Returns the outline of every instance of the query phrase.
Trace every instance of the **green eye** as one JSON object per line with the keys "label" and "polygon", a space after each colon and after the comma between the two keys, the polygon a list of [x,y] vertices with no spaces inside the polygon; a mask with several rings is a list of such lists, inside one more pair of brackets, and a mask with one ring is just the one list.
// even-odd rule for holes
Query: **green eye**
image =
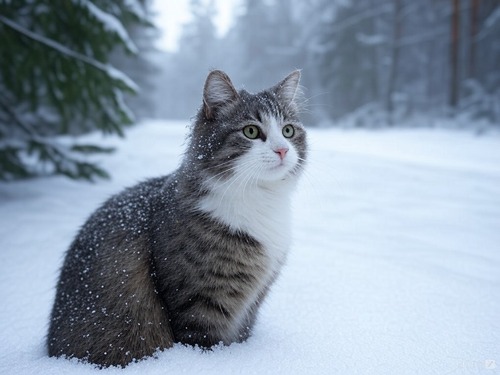
{"label": "green eye", "polygon": [[257,126],[253,125],[248,125],[243,128],[243,133],[246,137],[250,139],[254,139],[258,138],[260,134],[260,130]]}
{"label": "green eye", "polygon": [[282,133],[285,138],[290,138],[294,136],[295,132],[295,130],[293,126],[291,125],[287,125],[283,127],[282,132]]}

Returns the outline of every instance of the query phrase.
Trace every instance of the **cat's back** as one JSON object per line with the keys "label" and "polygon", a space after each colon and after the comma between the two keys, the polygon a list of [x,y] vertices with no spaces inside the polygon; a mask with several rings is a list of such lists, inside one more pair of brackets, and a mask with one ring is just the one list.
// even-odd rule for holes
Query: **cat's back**
{"label": "cat's back", "polygon": [[[109,199],[87,220],[67,252],[57,288],[56,299],[52,313],[49,334],[49,351],[51,355],[64,355],[87,359],[94,363],[125,364],[132,359],[150,355],[159,347],[169,347],[172,343],[172,336],[162,302],[155,291],[152,270],[149,233],[155,212],[165,205],[165,201],[172,200],[176,182],[172,175],[145,181],[125,190]],[[144,336],[144,340],[136,340]],[[95,348],[97,342],[100,348]]]}
{"label": "cat's back", "polygon": [[[108,199],[89,219],[81,230],[77,239],[81,241],[95,241],[99,242],[103,241],[102,236],[116,237],[124,234],[130,238],[142,237],[149,228],[152,216],[159,206],[166,200],[171,199],[172,192],[174,189],[175,180],[172,173],[171,175],[161,177],[147,180],[126,189]],[[98,233],[101,234],[101,238],[95,238]],[[92,234],[89,237],[87,233]]]}

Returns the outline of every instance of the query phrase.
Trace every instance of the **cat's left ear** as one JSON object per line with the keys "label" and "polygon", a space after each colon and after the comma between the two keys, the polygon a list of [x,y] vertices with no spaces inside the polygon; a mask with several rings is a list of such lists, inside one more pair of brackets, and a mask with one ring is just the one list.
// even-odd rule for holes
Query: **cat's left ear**
{"label": "cat's left ear", "polygon": [[299,85],[301,74],[300,70],[295,70],[286,77],[280,82],[271,89],[281,100],[287,104],[293,104],[296,98],[297,94],[299,90]]}
{"label": "cat's left ear", "polygon": [[205,83],[203,95],[203,104],[205,115],[208,119],[212,118],[217,109],[230,103],[238,99],[239,95],[237,91],[234,87],[229,77],[222,71],[218,70],[214,70],[209,73]]}

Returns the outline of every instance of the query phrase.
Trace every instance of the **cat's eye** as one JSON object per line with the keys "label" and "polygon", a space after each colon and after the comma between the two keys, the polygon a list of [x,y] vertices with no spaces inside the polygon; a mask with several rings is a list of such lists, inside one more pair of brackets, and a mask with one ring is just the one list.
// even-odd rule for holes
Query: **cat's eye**
{"label": "cat's eye", "polygon": [[295,129],[292,124],[291,126],[290,124],[285,126],[284,126],[282,130],[282,133],[284,137],[289,138],[293,137],[295,133]]}
{"label": "cat's eye", "polygon": [[248,125],[243,128],[243,133],[246,137],[250,139],[254,139],[258,138],[260,134],[260,130],[257,126],[253,125]]}

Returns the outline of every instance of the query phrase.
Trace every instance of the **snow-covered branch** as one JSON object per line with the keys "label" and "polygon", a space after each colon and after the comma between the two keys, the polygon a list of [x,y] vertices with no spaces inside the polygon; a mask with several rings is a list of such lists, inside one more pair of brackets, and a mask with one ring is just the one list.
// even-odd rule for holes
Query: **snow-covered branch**
{"label": "snow-covered branch", "polygon": [[76,0],[77,4],[81,5],[87,8],[90,14],[91,14],[103,25],[104,29],[109,31],[117,35],[121,40],[129,51],[135,53],[139,52],[136,46],[129,36],[126,30],[122,24],[117,18],[112,15],[108,13],[103,11],[91,2],[87,0]]}
{"label": "snow-covered branch", "polygon": [[97,69],[102,71],[113,78],[120,81],[130,89],[134,91],[138,90],[137,85],[128,77],[123,73],[108,64],[104,64],[87,56],[72,50],[65,46],[51,39],[45,37],[29,30],[15,22],[1,15],[0,16],[0,22],[33,40],[43,44],[57,51],[62,54],[80,61],[92,66]]}

